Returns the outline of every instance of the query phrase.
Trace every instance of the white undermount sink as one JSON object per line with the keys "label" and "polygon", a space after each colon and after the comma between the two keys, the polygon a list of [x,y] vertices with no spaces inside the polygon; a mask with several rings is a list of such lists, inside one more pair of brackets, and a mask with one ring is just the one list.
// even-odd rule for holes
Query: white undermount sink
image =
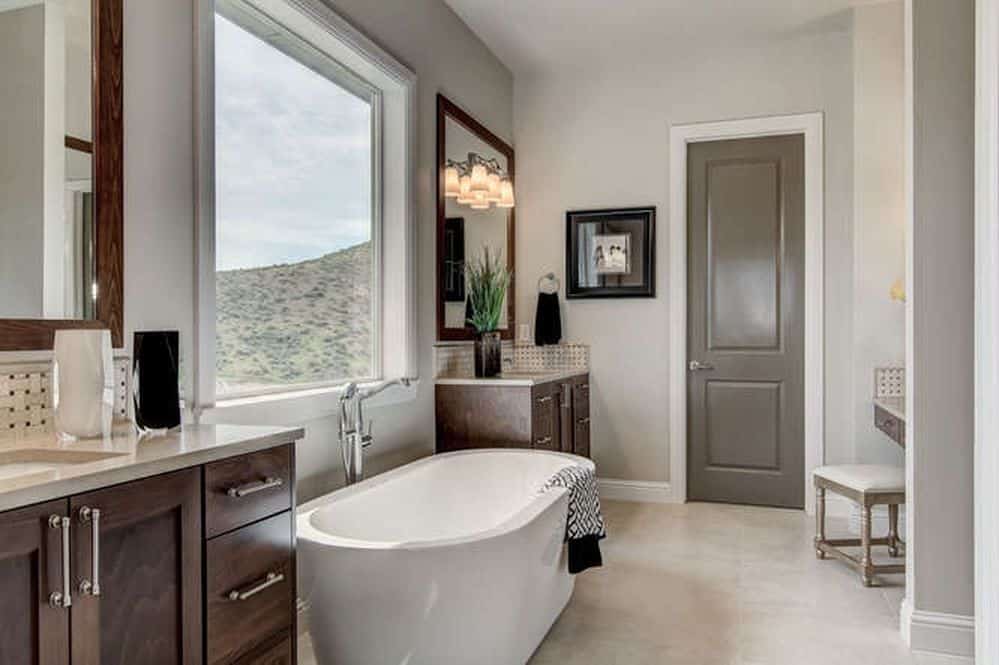
{"label": "white undermount sink", "polygon": [[126,454],[116,452],[58,449],[17,449],[13,450],[0,451],[0,480],[51,471],[55,471],[69,467],[113,458]]}

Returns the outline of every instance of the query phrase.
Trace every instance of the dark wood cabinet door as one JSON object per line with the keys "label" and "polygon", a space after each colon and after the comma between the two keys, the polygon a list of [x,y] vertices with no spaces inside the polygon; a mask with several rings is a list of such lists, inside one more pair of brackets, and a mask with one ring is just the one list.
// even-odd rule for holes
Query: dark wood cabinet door
{"label": "dark wood cabinet door", "polygon": [[71,637],[73,665],[201,665],[203,660],[201,469],[193,468],[112,487],[70,498],[73,533],[74,591],[84,582],[94,583],[93,566],[96,557],[100,595],[75,594],[73,603]]}
{"label": "dark wood cabinet door", "polygon": [[50,594],[63,591],[62,538],[65,531],[59,524],[50,524],[50,516],[68,517],[68,502],[64,499],[0,514],[0,650],[0,665],[69,665],[69,608],[54,607],[49,604]]}

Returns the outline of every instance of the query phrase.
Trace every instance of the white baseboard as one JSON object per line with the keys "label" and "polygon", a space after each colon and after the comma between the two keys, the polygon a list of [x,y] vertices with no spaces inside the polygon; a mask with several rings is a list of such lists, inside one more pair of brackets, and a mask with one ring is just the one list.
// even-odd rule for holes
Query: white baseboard
{"label": "white baseboard", "polygon": [[619,480],[621,479],[598,478],[598,488],[601,499],[608,500],[659,503],[683,503],[674,497],[670,482]]}
{"label": "white baseboard", "polygon": [[902,634],[912,651],[920,654],[921,662],[957,665],[974,665],[975,637],[975,621],[973,616],[961,615],[914,609],[907,598],[902,604],[900,616]]}

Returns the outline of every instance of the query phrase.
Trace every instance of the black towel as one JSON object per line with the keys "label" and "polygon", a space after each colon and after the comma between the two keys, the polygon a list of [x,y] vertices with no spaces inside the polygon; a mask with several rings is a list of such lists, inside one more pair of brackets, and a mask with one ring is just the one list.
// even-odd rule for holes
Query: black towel
{"label": "black towel", "polygon": [[557,344],[561,341],[562,334],[558,293],[549,293],[539,292],[537,306],[535,322],[535,344],[539,346]]}

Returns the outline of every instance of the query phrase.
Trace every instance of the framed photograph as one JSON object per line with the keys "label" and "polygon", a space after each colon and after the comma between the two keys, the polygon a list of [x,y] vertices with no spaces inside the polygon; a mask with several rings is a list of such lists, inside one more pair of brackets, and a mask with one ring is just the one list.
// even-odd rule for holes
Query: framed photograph
{"label": "framed photograph", "polygon": [[654,239],[655,207],[643,207],[603,210],[572,211],[566,212],[566,274],[568,279],[566,298],[655,297],[655,244]]}

